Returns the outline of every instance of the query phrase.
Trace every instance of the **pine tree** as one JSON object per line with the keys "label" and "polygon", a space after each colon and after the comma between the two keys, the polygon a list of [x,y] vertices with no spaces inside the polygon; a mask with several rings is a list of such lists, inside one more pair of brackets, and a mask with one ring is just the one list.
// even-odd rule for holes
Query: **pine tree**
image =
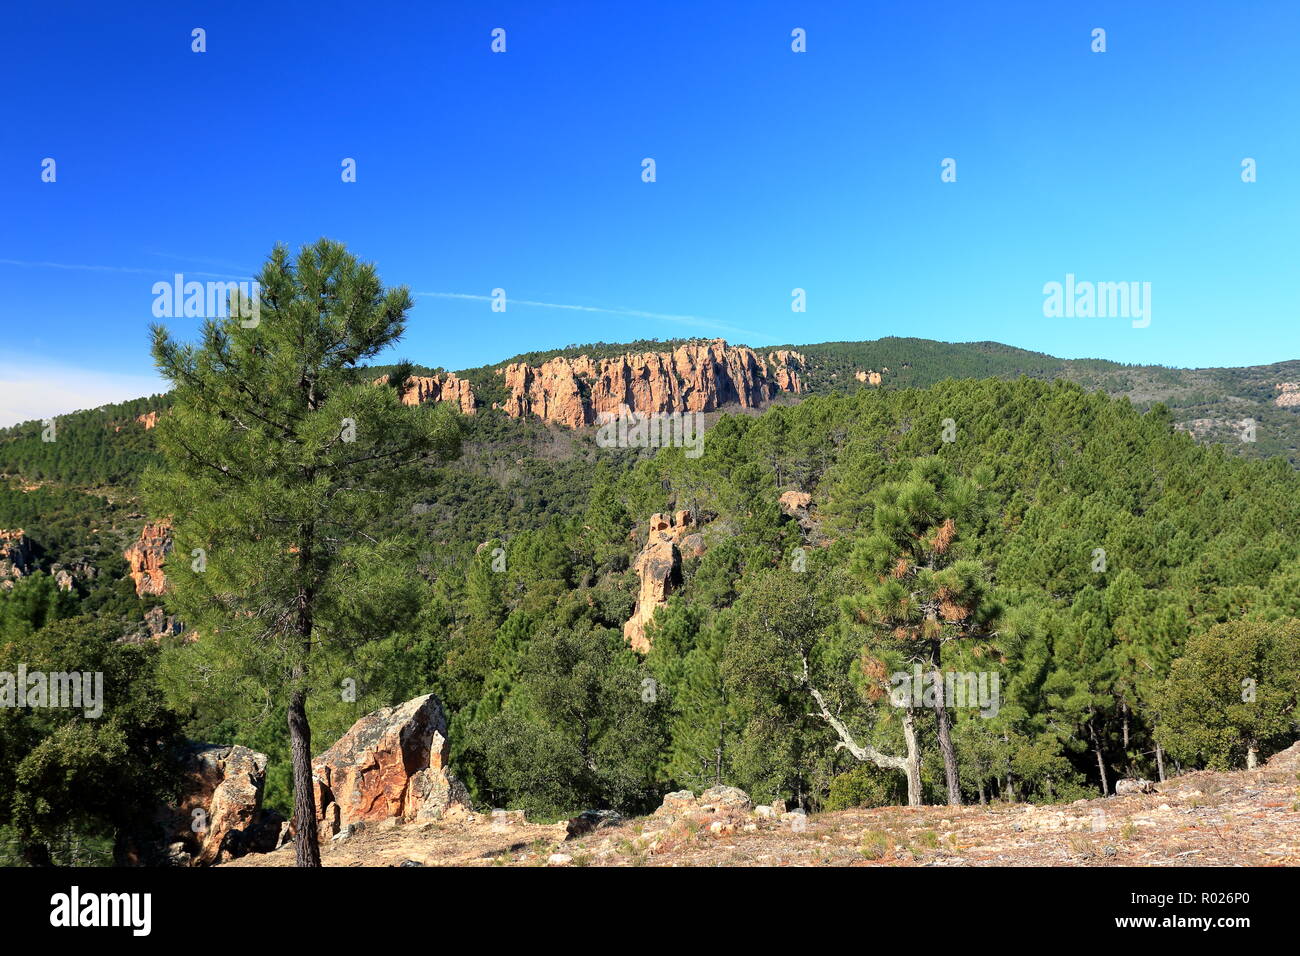
{"label": "pine tree", "polygon": [[[872,500],[872,532],[854,548],[852,570],[866,588],[843,603],[852,622],[868,626],[868,643],[863,656],[864,669],[884,675],[883,658],[900,656],[907,665],[919,664],[934,682],[936,726],[950,804],[961,804],[960,780],[940,669],[944,645],[957,640],[988,641],[995,637],[992,628],[1000,609],[992,598],[985,571],[978,561],[959,558],[956,546],[964,526],[974,519],[979,506],[979,488],[972,482],[953,476],[942,462],[934,458],[918,461],[906,481],[881,487]],[[908,754],[909,802],[919,799],[919,761],[913,751]],[[915,733],[909,726],[921,701],[909,701],[904,726],[909,752],[915,749]]]}
{"label": "pine tree", "polygon": [[378,637],[402,611],[412,611],[414,580],[398,542],[376,538],[371,531],[392,510],[420,464],[456,455],[460,437],[455,415],[447,406],[408,407],[398,397],[410,368],[403,366],[380,388],[358,366],[399,340],[412,301],[407,288],[384,289],[373,265],[360,263],[340,244],[322,239],[292,258],[284,246],[276,246],[258,277],[261,293],[256,321],[232,307],[229,317],[205,321],[198,345],[177,344],[160,325],[153,329],[153,353],[158,368],[173,385],[174,404],[154,431],[165,463],[145,478],[146,500],[155,515],[173,517],[177,559],[167,564],[174,591],[169,601],[206,644],[206,662],[228,673],[201,675],[210,682],[225,677],[234,693],[257,694],[287,707],[293,777],[297,865],[319,866],[307,701],[312,686],[311,656]]}

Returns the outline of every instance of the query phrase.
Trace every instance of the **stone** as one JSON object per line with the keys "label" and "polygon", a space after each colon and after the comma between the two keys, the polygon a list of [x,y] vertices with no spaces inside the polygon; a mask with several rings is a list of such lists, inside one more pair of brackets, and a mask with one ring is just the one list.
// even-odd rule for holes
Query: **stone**
{"label": "stone", "polygon": [[738,788],[727,786],[715,786],[704,791],[697,800],[697,804],[701,810],[717,812],[737,812],[746,813],[752,808],[752,802],[748,794]]}
{"label": "stone", "polygon": [[553,853],[548,857],[547,862],[548,866],[568,866],[572,861],[572,856],[562,853]]}
{"label": "stone", "polygon": [[173,548],[171,520],[163,520],[145,524],[137,541],[124,551],[123,556],[128,563],[130,576],[134,580],[137,597],[158,596],[164,593],[167,584],[163,568],[166,556]]}
{"label": "stone", "polygon": [[565,825],[566,839],[573,839],[606,827],[616,826],[622,822],[622,816],[613,810],[603,810],[595,811],[589,810],[583,812],[567,821]]}
{"label": "stone", "polygon": [[446,715],[438,698],[431,693],[396,706],[375,711],[359,719],[339,741],[312,762],[318,823],[325,835],[333,836],[352,824],[396,818],[404,823],[439,819],[455,806],[468,810],[469,798],[465,787],[450,773]]}
{"label": "stone", "polygon": [[1126,778],[1116,781],[1115,793],[1117,796],[1138,793],[1146,794],[1156,792],[1156,785],[1151,781],[1146,779]]}
{"label": "stone", "polygon": [[1300,771],[1300,740],[1287,748],[1272,755],[1265,763],[1265,768],[1271,771],[1295,772]]}
{"label": "stone", "polygon": [[697,806],[694,794],[691,790],[684,790],[669,793],[664,797],[660,807],[655,810],[654,816],[677,816],[695,810]]}
{"label": "stone", "polygon": [[183,852],[190,856],[189,865],[204,866],[256,852],[267,843],[266,830],[273,828],[279,833],[279,815],[261,811],[267,756],[242,746],[217,746],[195,743],[184,756],[181,797],[177,805],[164,811],[166,830],[174,836],[168,852],[176,861]]}
{"label": "stone", "polygon": [[0,530],[0,585],[7,589],[13,587],[16,580],[31,573],[36,568],[31,540],[21,528],[13,530]]}
{"label": "stone", "polygon": [[640,579],[637,602],[632,617],[624,624],[624,637],[632,648],[640,653],[648,653],[652,644],[646,635],[646,628],[659,607],[663,606],[681,584],[682,551],[678,544],[685,538],[693,538],[689,546],[691,554],[697,556],[705,550],[702,536],[694,533],[695,525],[690,512],[682,510],[670,517],[659,513],[650,516],[648,542],[634,560],[632,567]]}

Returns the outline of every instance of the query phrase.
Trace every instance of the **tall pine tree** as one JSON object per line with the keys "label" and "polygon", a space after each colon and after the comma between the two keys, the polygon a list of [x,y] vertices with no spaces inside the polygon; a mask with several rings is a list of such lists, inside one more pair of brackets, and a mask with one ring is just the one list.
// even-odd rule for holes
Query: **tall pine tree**
{"label": "tall pine tree", "polygon": [[155,429],[164,464],[146,476],[146,499],[154,515],[173,517],[178,561],[169,562],[170,602],[208,646],[203,659],[227,672],[196,674],[195,680],[226,681],[233,692],[259,695],[268,706],[286,705],[293,778],[297,865],[319,866],[307,707],[314,656],[383,635],[396,611],[411,608],[415,581],[399,543],[375,537],[373,530],[425,462],[445,460],[459,452],[459,424],[448,406],[410,407],[399,399],[409,368],[402,367],[380,388],[359,366],[399,340],[412,302],[407,288],[384,289],[373,265],[360,263],[340,244],[322,239],[292,258],[284,246],[276,246],[258,277],[261,303],[255,319],[237,314],[204,322],[198,344],[178,344],[161,325],[152,330],[155,364],[173,386],[174,405]]}

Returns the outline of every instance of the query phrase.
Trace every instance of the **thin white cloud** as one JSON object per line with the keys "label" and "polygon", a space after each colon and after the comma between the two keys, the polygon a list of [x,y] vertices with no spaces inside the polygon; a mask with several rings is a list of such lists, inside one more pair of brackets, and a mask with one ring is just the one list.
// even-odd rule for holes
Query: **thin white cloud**
{"label": "thin white cloud", "polygon": [[[741,328],[701,316],[668,314],[626,309],[543,302],[506,297],[508,306],[525,306],[585,312],[666,321],[752,338],[765,338],[761,333]],[[491,301],[492,296],[461,293],[431,292],[418,292],[418,296],[435,298],[480,301]]]}
{"label": "thin white cloud", "polygon": [[162,378],[143,375],[121,375],[66,365],[22,363],[0,362],[0,427],[7,427],[24,421],[41,420],[76,411],[164,392],[168,389]]}
{"label": "thin white cloud", "polygon": [[[10,266],[24,268],[39,268],[106,273],[141,274],[157,277],[163,274],[158,268],[145,268],[118,266],[61,263],[45,261],[28,261],[8,259],[0,259],[0,266]],[[239,275],[198,271],[186,271],[187,276],[220,279],[248,279],[249,275]]]}

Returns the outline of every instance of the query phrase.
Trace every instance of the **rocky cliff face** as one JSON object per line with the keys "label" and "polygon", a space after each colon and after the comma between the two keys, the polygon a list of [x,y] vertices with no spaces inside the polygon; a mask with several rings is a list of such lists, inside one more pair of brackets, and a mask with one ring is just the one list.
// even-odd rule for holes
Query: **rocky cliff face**
{"label": "rocky cliff face", "polygon": [[145,524],[139,539],[122,553],[128,563],[138,596],[161,595],[167,586],[163,568],[165,557],[172,549],[171,521],[167,520]]}
{"label": "rocky cliff face", "polygon": [[156,426],[160,415],[159,411],[152,411],[140,415],[136,417],[135,421],[143,426],[144,430],[151,430]]}
{"label": "rocky cliff face", "polygon": [[13,587],[16,579],[31,573],[34,569],[34,557],[31,542],[22,529],[6,530],[0,529],[0,588],[8,589]]}
{"label": "rocky cliff face", "polygon": [[720,340],[684,344],[673,351],[626,354],[617,358],[594,360],[584,355],[576,358],[556,357],[537,367],[517,362],[500,370],[509,393],[502,410],[513,417],[535,416],[574,428],[595,423],[602,413],[618,414],[622,408],[644,414],[674,412],[706,412],[731,404],[758,408],[782,392],[801,393],[804,387],[799,376],[806,362],[800,353],[781,349],[764,357],[746,347],[733,347]]}
{"label": "rocky cliff face", "polygon": [[[455,402],[463,413],[467,415],[475,414],[476,401],[469,381],[459,378],[455,374],[449,373],[444,376],[411,376],[401,398],[404,404],[413,406],[433,402]],[[373,384],[380,385],[387,383],[389,377],[385,375],[375,380]]]}
{"label": "rocky cliff face", "polygon": [[698,555],[704,551],[703,539],[695,527],[689,512],[680,510],[672,517],[657,513],[650,518],[649,541],[634,561],[633,568],[640,580],[637,603],[633,615],[624,625],[624,636],[632,648],[643,654],[650,650],[651,642],[646,636],[646,627],[657,609],[667,603],[667,598],[681,585],[681,562],[683,551],[689,555]]}

